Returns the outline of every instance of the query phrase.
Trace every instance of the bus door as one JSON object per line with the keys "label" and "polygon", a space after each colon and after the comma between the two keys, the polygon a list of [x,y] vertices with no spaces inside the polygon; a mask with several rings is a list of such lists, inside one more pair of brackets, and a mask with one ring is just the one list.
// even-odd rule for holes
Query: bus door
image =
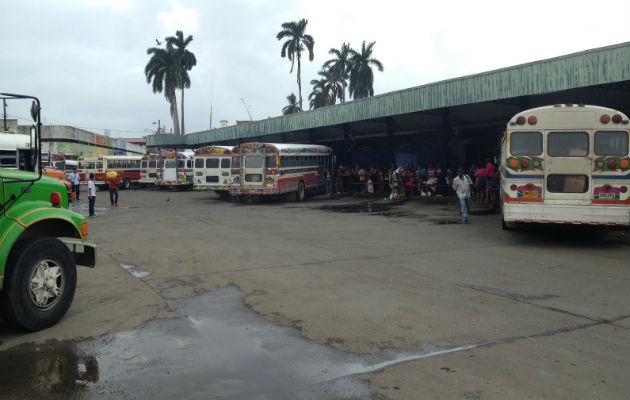
{"label": "bus door", "polygon": [[177,181],[177,159],[171,158],[164,161],[164,166],[162,170],[162,181],[173,182]]}
{"label": "bus door", "polygon": [[262,189],[264,181],[264,154],[255,153],[253,154],[245,154],[243,157],[241,178],[241,185],[247,187],[256,188],[260,188]]}
{"label": "bus door", "polygon": [[564,204],[587,205],[591,203],[591,170],[592,162],[589,149],[590,137],[589,133],[585,131],[550,131],[547,135],[547,156],[545,160],[545,181],[546,185],[545,202],[553,203],[556,199]]}

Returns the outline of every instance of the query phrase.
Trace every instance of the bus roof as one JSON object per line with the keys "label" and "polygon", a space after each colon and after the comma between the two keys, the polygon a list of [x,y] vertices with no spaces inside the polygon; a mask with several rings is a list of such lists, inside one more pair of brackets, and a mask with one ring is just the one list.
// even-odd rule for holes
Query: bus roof
{"label": "bus roof", "polygon": [[195,156],[200,155],[227,155],[231,154],[233,146],[223,146],[218,145],[214,146],[206,146],[199,148],[195,150]]}
{"label": "bus roof", "polygon": [[[614,109],[600,106],[577,104],[558,104],[534,108],[522,111],[512,117],[508,123],[509,129],[527,130],[538,129],[557,129],[569,128],[578,129],[592,129],[596,128],[619,129],[628,129],[628,125],[629,121],[626,115]],[[621,117],[614,118],[617,114]]]}
{"label": "bus roof", "polygon": [[88,155],[79,157],[80,162],[81,161],[86,160],[141,160],[143,156],[137,155],[139,156],[129,156],[109,155]]}
{"label": "bus roof", "polygon": [[0,150],[12,150],[14,151],[18,149],[30,149],[30,140],[31,140],[29,135],[18,134],[6,133],[0,133]]}
{"label": "bus roof", "polygon": [[315,153],[332,154],[333,152],[332,148],[323,145],[303,144],[275,143],[249,142],[251,143],[244,143],[234,147],[233,152],[239,152],[240,148],[254,149],[259,148],[270,148],[275,152],[282,154],[307,153]]}

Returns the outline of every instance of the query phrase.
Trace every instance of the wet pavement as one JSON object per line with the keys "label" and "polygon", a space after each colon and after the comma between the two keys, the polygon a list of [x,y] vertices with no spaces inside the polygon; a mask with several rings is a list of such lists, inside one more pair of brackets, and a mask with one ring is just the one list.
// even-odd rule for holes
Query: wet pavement
{"label": "wet pavement", "polygon": [[171,399],[185,394],[186,399],[352,399],[371,394],[370,386],[352,376],[382,369],[403,362],[471,349],[479,345],[470,345],[447,349],[426,344],[421,352],[383,350],[375,354],[362,355],[343,352],[328,346],[314,343],[303,338],[296,329],[277,326],[261,318],[243,304],[244,293],[234,286],[228,286],[212,293],[187,299],[167,301],[169,307],[179,314],[181,318],[152,321],[135,330],[107,335],[94,341],[51,343],[38,346],[35,351],[27,344],[4,352],[3,359],[12,361],[0,364],[0,390],[3,399],[47,398],[136,398]]}

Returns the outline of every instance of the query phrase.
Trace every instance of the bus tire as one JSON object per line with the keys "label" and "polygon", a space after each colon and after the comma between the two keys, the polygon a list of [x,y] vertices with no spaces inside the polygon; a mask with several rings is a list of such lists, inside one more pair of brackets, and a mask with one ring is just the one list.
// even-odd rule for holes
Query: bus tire
{"label": "bus tire", "polygon": [[298,187],[296,195],[296,201],[299,202],[303,202],[305,198],[305,186],[303,181],[300,181],[298,185]]}
{"label": "bus tire", "polygon": [[130,189],[131,186],[131,182],[129,178],[127,177],[125,177],[122,183],[122,188],[126,190]]}
{"label": "bus tire", "polygon": [[76,265],[72,254],[66,245],[56,238],[52,237],[35,237],[21,240],[12,251],[7,262],[7,274],[1,295],[0,310],[3,319],[7,325],[15,329],[25,331],[37,331],[52,326],[62,319],[68,310],[73,300],[76,288]]}

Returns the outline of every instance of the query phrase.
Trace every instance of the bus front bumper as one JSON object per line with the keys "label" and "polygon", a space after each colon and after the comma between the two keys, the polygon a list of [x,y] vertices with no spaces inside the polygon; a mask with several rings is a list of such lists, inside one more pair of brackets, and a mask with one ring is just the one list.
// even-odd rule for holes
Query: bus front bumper
{"label": "bus front bumper", "polygon": [[281,193],[279,188],[269,187],[230,187],[230,195],[276,195]]}
{"label": "bus front bumper", "polygon": [[[94,268],[96,264],[97,254],[97,245],[79,240],[71,239],[61,239],[63,243],[67,245],[70,249],[74,257],[76,265],[86,266],[87,267]],[[82,248],[82,252],[78,251]]]}
{"label": "bus front bumper", "polygon": [[630,207],[627,205],[563,205],[541,204],[525,204],[503,203],[503,217],[506,222],[527,223],[547,223],[564,224],[597,225],[630,226]]}

